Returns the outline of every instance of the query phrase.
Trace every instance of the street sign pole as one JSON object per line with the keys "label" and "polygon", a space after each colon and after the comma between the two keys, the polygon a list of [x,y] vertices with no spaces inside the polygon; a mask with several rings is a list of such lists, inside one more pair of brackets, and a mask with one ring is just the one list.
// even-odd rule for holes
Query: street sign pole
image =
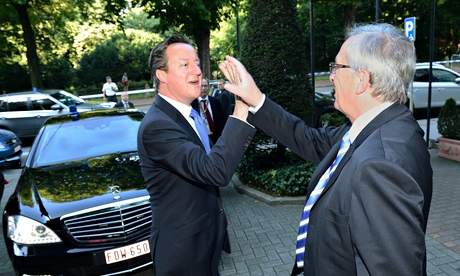
{"label": "street sign pole", "polygon": [[[415,17],[409,17],[404,20],[404,30],[406,37],[408,37],[413,43],[415,40],[415,36],[416,34],[415,29],[416,25],[416,21]],[[410,86],[409,95],[409,107],[412,113],[413,111],[413,81],[412,81]]]}

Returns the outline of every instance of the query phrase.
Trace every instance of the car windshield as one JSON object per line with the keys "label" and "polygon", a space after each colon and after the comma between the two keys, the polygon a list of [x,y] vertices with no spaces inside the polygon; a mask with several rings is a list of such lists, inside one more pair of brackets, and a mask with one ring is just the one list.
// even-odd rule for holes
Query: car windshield
{"label": "car windshield", "polygon": [[79,160],[83,160],[88,158],[121,152],[128,152],[137,151],[137,134],[140,123],[140,118],[132,118],[131,116],[125,115],[126,116],[98,117],[90,118],[83,120],[46,125],[42,135],[35,151],[34,167],[39,167],[46,166]]}

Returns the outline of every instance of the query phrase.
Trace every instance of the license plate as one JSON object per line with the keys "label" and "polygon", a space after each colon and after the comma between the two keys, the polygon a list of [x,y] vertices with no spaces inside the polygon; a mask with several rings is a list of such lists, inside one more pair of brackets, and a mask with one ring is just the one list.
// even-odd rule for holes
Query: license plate
{"label": "license plate", "polygon": [[148,240],[146,240],[134,244],[114,249],[104,251],[105,259],[106,260],[106,264],[110,264],[130,259],[146,254],[150,253],[150,249]]}
{"label": "license plate", "polygon": [[14,152],[18,152],[21,148],[21,146],[19,145],[14,148]]}

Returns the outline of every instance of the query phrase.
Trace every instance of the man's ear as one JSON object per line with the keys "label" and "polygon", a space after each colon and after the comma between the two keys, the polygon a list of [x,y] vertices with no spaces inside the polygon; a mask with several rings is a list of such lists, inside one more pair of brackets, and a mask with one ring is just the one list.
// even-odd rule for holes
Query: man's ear
{"label": "man's ear", "polygon": [[156,70],[156,73],[155,73],[158,80],[162,83],[166,83],[166,72],[162,70]]}
{"label": "man's ear", "polygon": [[365,70],[362,70],[358,72],[359,82],[358,87],[357,94],[361,94],[365,92],[368,88],[370,88],[371,83],[370,82],[370,76],[371,78],[369,71]]}

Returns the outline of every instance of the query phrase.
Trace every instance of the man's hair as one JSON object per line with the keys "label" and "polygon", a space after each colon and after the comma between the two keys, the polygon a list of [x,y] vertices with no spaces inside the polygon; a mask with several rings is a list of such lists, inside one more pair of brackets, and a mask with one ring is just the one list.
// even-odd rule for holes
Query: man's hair
{"label": "man's hair", "polygon": [[169,45],[176,43],[185,43],[193,46],[192,42],[187,37],[180,35],[174,35],[168,38],[167,38],[155,46],[152,50],[150,54],[149,60],[148,62],[153,82],[154,82],[156,89],[158,89],[160,83],[156,76],[156,71],[161,70],[168,71],[167,62],[168,62],[168,58],[166,54],[166,50]]}
{"label": "man's hair", "polygon": [[347,55],[348,63],[354,71],[367,70],[370,75],[370,83],[375,89],[373,96],[385,101],[398,101],[401,105],[407,102],[407,90],[414,77],[416,57],[415,48],[412,42],[398,29],[390,24],[380,23],[381,24],[358,25],[353,26],[348,32],[347,38],[351,38],[347,50]]}

